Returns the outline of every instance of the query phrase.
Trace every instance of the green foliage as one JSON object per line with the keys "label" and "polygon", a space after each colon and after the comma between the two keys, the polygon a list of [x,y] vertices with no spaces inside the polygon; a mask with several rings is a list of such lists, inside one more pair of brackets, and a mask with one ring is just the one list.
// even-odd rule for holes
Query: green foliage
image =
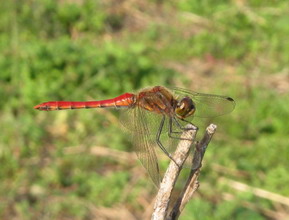
{"label": "green foliage", "polygon": [[[153,197],[155,192],[149,180],[134,170],[130,162],[126,165],[112,158],[93,155],[90,150],[93,146],[101,146],[124,151],[134,151],[127,135],[123,134],[118,123],[118,112],[107,110],[38,112],[33,109],[33,105],[52,100],[94,100],[114,97],[125,92],[131,92],[147,86],[160,85],[187,86],[188,89],[201,88],[201,92],[218,93],[233,96],[238,103],[232,115],[212,120],[218,125],[218,131],[205,155],[205,162],[200,178],[200,194],[190,203],[181,219],[266,219],[266,213],[259,210],[278,211],[274,202],[257,198],[251,192],[239,193],[220,183],[220,176],[228,178],[283,195],[288,195],[288,138],[289,126],[286,120],[289,116],[288,95],[289,25],[288,1],[266,1],[252,0],[244,2],[182,0],[178,1],[150,1],[145,4],[137,3],[131,5],[116,1],[55,1],[51,0],[37,1],[3,1],[0,8],[0,118],[2,129],[0,135],[0,219],[90,219],[98,207],[127,206],[136,215],[145,211],[140,202]],[[193,122],[200,127],[200,132],[210,121],[197,119]],[[232,194],[235,200],[227,201],[223,199],[224,192]],[[250,209],[244,206],[244,201],[255,204],[258,209]],[[217,164],[227,168],[221,173],[213,167]]]}

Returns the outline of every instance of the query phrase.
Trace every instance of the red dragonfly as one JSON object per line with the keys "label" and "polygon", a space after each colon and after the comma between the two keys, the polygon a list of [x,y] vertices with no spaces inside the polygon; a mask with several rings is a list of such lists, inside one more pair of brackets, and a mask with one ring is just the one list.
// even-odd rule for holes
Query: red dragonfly
{"label": "red dragonfly", "polygon": [[122,115],[121,120],[124,127],[131,131],[136,152],[138,157],[147,171],[156,186],[159,186],[161,180],[158,161],[154,147],[158,146],[170,159],[173,159],[167,148],[163,143],[163,137],[170,140],[176,139],[180,139],[179,135],[184,128],[184,123],[191,123],[193,117],[214,117],[229,113],[235,108],[235,102],[231,97],[199,93],[179,88],[170,89],[160,86],[156,86],[141,90],[138,94],[126,93],[114,98],[98,101],[86,101],[82,102],[66,101],[52,101],[43,103],[33,107],[38,110],[47,111],[73,109],[106,108],[122,108],[129,109]]}

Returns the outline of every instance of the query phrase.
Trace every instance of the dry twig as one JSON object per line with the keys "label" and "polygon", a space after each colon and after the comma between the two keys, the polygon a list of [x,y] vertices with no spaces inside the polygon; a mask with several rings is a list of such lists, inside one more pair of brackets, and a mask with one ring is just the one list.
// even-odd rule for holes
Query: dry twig
{"label": "dry twig", "polygon": [[191,130],[187,130],[182,134],[181,138],[192,139],[190,140],[181,140],[175,152],[174,157],[175,162],[171,161],[167,170],[163,178],[160,188],[156,197],[156,203],[155,201],[154,211],[152,216],[152,220],[154,220],[165,219],[167,212],[171,195],[176,181],[179,174],[181,170],[183,164],[188,156],[192,142],[196,136],[197,130],[194,126],[190,125],[186,126]]}
{"label": "dry twig", "polygon": [[200,170],[202,164],[202,160],[207,147],[216,129],[216,125],[211,124],[206,130],[206,132],[203,138],[200,142],[196,144],[192,163],[192,167],[191,172],[183,191],[174,205],[170,215],[168,215],[168,208],[172,191],[183,164],[187,157],[190,152],[190,148],[195,138],[197,131],[192,125],[188,125],[191,130],[187,130],[183,133],[182,138],[191,139],[190,141],[186,140],[181,140],[174,155],[174,159],[176,163],[172,160],[165,174],[158,193],[156,198],[156,202],[154,207],[154,211],[152,216],[152,220],[161,220],[166,219],[170,220],[177,219],[187,203],[192,197],[199,185],[197,180]]}

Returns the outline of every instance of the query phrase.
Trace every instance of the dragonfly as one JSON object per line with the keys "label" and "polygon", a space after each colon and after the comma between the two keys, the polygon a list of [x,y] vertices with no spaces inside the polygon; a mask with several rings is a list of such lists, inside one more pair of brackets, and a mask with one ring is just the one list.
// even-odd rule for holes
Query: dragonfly
{"label": "dragonfly", "polygon": [[140,90],[138,93],[125,93],[114,98],[110,99],[95,101],[53,101],[45,102],[34,107],[35,109],[43,111],[65,110],[72,109],[107,108],[125,109],[120,117],[121,124],[130,132],[137,156],[147,171],[154,184],[158,187],[161,181],[160,169],[156,151],[157,147],[163,151],[168,158],[174,160],[169,148],[162,140],[167,140],[168,145],[174,140],[181,139],[179,136],[185,128],[186,123],[192,124],[193,117],[208,118],[215,117],[230,113],[235,108],[235,102],[233,98],[226,96],[200,93],[180,88],[174,88],[170,89],[162,86],[155,86]]}

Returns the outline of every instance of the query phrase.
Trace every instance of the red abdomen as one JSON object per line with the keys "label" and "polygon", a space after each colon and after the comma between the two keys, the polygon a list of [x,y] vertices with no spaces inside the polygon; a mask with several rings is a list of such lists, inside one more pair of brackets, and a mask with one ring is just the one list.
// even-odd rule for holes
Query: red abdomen
{"label": "red abdomen", "polygon": [[135,102],[135,95],[130,93],[126,93],[124,94],[119,96],[115,98],[111,99],[96,101],[86,101],[82,102],[70,101],[52,101],[43,103],[35,106],[34,108],[39,110],[46,111],[60,110],[73,109],[78,109],[99,108],[110,108],[108,107],[120,108],[124,107],[125,108],[133,107]]}

